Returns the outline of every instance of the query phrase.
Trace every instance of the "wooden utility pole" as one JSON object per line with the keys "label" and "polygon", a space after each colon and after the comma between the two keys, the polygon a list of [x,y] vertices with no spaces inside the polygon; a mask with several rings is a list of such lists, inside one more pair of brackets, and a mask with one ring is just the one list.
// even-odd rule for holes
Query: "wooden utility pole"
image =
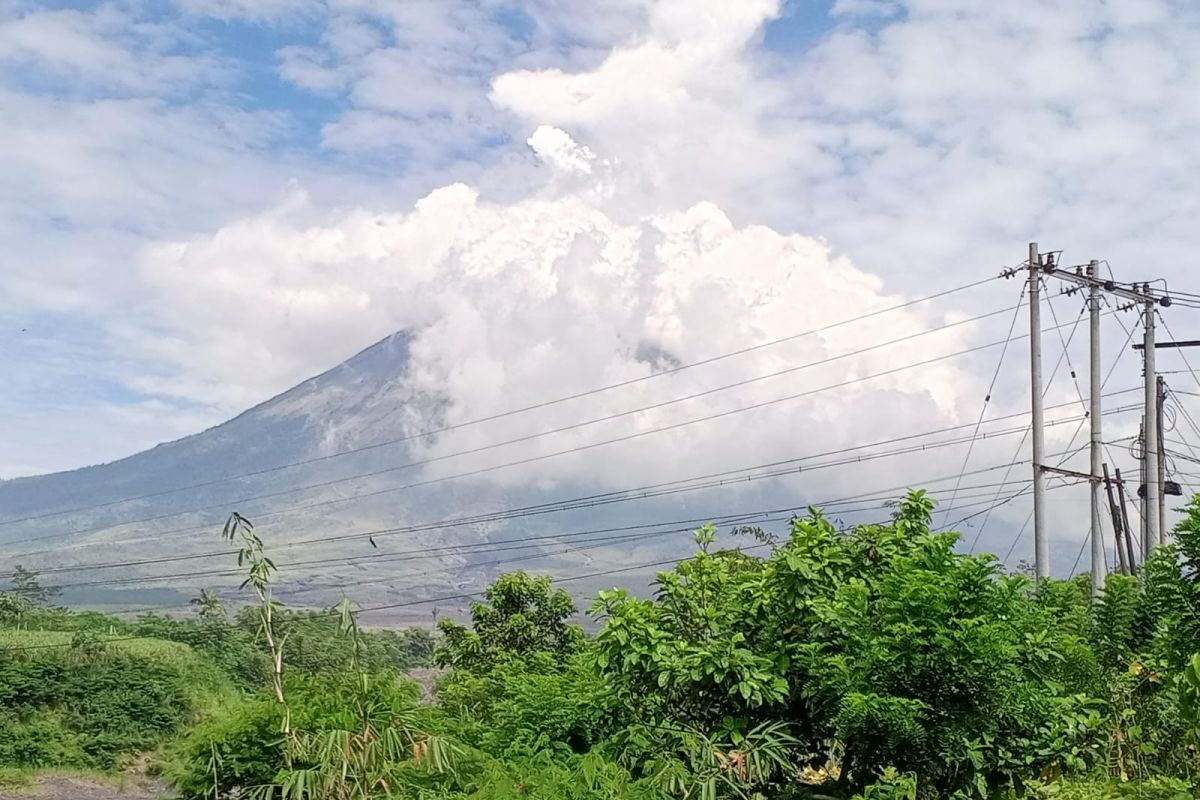
{"label": "wooden utility pole", "polygon": [[1125,538],[1126,546],[1130,559],[1130,563],[1131,575],[1136,569],[1137,563],[1136,552],[1133,543],[1132,531],[1130,526],[1123,480],[1121,475],[1121,471],[1118,467],[1115,471],[1116,481],[1120,506],[1120,510]]}
{"label": "wooden utility pole", "polygon": [[1127,557],[1123,537],[1123,526],[1121,516],[1115,501],[1107,463],[1102,463],[1102,469],[1104,480],[1104,487],[1107,497],[1113,527],[1115,548],[1120,572],[1124,574],[1132,574],[1132,568],[1128,565],[1132,562]]}

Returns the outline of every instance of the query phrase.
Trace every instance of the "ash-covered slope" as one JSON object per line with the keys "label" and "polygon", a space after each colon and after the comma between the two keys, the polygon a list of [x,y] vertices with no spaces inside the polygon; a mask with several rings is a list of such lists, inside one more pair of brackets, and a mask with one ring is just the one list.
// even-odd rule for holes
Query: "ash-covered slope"
{"label": "ash-covered slope", "polygon": [[[380,440],[379,432],[396,432],[403,423],[406,408],[420,401],[406,394],[403,385],[409,337],[397,332],[341,364],[213,428],[110,463],[59,473],[0,482],[0,521],[103,504],[129,497],[150,495],[324,455]],[[217,502],[231,494],[229,483],[153,497],[109,511],[92,509],[92,516],[107,522],[130,517],[129,508],[134,504],[146,516],[208,501]],[[0,529],[0,544],[28,534],[9,524]],[[69,527],[65,515],[44,523],[50,529]],[[285,470],[274,481],[280,484],[293,480]],[[401,445],[390,455],[403,456]]]}
{"label": "ash-covered slope", "polygon": [[[419,469],[395,469],[413,460],[405,438],[439,425],[442,398],[415,393],[405,380],[410,336],[399,332],[375,344],[340,365],[209,430],[113,462],[72,471],[0,482],[0,558],[40,569],[175,557],[223,549],[218,530],[234,509],[253,520],[280,564],[280,592],[297,604],[320,605],[347,593],[365,602],[396,602],[478,589],[500,571],[520,567],[549,568],[566,575],[687,553],[686,539],[676,537],[580,549],[581,539],[545,540],[550,535],[686,512],[686,503],[591,511],[380,535],[373,546],[363,539],[288,547],[298,540],[403,527],[587,494],[592,487],[558,488],[551,496],[535,488],[502,491],[483,480],[449,481],[404,492],[394,488],[420,479]],[[231,592],[238,584],[229,559],[200,559],[67,572],[46,580],[68,586],[68,600],[137,605],[181,603],[204,587]],[[403,557],[432,547],[438,551],[423,559]],[[640,577],[619,575],[608,583],[638,582]],[[537,537],[528,549],[512,548],[526,537]],[[324,457],[366,446],[370,449],[331,458]],[[503,541],[503,550],[480,544]],[[319,459],[279,470],[277,466]],[[382,476],[354,477],[383,470]]]}

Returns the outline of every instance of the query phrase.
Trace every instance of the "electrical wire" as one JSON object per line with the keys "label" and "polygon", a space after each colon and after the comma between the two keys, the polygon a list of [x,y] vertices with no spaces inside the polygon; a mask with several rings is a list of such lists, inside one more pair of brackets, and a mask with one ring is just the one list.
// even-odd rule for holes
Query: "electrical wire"
{"label": "electrical wire", "polygon": [[[678,563],[679,559],[669,559],[632,565],[561,578],[552,579],[552,583],[559,584],[625,573]],[[481,596],[483,592],[473,592],[366,607],[355,610],[358,615],[370,613],[471,598]],[[37,650],[55,649],[73,646],[68,642],[63,643],[17,646],[0,649],[0,654],[16,653]],[[144,636],[125,636],[104,639],[105,644],[149,638]],[[763,544],[739,548],[740,552],[759,550],[769,545]],[[323,616],[335,616],[336,611],[324,612]]]}
{"label": "electrical wire", "polygon": [[[396,580],[396,576],[387,576],[382,578],[367,580],[354,580],[352,584],[342,583],[309,585],[288,594],[287,598],[294,598],[298,595],[314,591],[326,591],[332,589],[345,589],[349,585],[356,587],[377,584]],[[793,513],[785,516],[773,516],[760,519],[751,516],[742,518],[745,522],[754,521],[761,525],[787,521],[794,518],[794,513],[797,509],[787,509]],[[844,509],[838,512],[841,515],[871,512],[877,512],[879,507],[873,504],[851,509]],[[616,537],[614,541],[642,542],[648,536],[643,534],[636,534],[623,537]],[[654,533],[649,535],[654,536],[693,532],[694,528],[685,528],[672,531]],[[967,504],[961,507],[969,507],[989,503],[991,499],[983,499],[976,502]],[[476,568],[480,564],[469,564],[469,568]],[[725,524],[737,524],[737,522],[726,522]],[[548,555],[556,555],[560,553],[549,553]],[[990,491],[986,497],[990,498]],[[542,553],[536,557],[542,557]]]}
{"label": "electrical wire", "polygon": [[1077,554],[1076,558],[1070,571],[1070,576],[1074,576],[1076,573],[1084,551],[1091,538],[1091,530],[1089,525],[1089,530],[1083,537],[1080,548]]}
{"label": "electrical wire", "polygon": [[[587,548],[598,542],[632,541],[669,534],[692,532],[695,526],[706,522],[723,525],[754,521],[780,521],[769,516],[786,512],[791,515],[807,506],[791,506],[780,509],[756,510],[738,514],[667,522],[660,522],[534,537],[524,540],[502,540],[496,544],[513,546],[486,546],[494,543],[480,543],[464,555],[526,549],[543,546],[550,540],[581,538],[601,533],[615,533],[611,536],[589,539]],[[423,560],[445,554],[460,555],[458,546],[450,546],[380,555],[376,554],[325,558],[282,564],[281,569],[318,565],[356,566],[366,561],[371,565]],[[129,585],[182,580],[201,577],[220,577],[241,575],[241,571],[235,568],[216,569],[170,574],[75,582],[54,585],[50,588],[61,590],[103,586]],[[878,510],[878,504],[872,503],[859,508],[843,509],[837,513],[846,514]],[[629,531],[667,525],[678,526],[669,530],[634,533]],[[831,501],[815,506],[825,509],[855,500]],[[529,558],[538,558],[554,553],[537,553]],[[392,575],[382,580],[394,580],[401,576]],[[463,565],[473,568],[481,565],[476,563]],[[237,555],[231,552],[227,556]]]}
{"label": "electrical wire", "polygon": [[[975,346],[832,384],[695,418],[560,450],[471,470],[366,492],[355,493],[330,499],[297,505],[275,511],[256,512],[252,515],[260,519],[334,505],[479,475],[628,441],[779,404],[952,359],[1002,345],[1007,339]],[[278,492],[241,498],[241,499],[112,524],[8,541],[8,545],[55,539],[87,533],[93,533],[236,505],[275,496]],[[156,537],[204,529],[219,522],[211,521],[203,524],[156,533]],[[351,476],[338,481],[352,480],[362,476]],[[1014,338],[1026,338],[1028,333]]]}
{"label": "electrical wire", "polygon": [[[1023,284],[1021,289],[1011,322],[993,374],[989,384],[976,423],[975,432],[977,435],[982,424],[1004,362],[1026,294],[1026,288]],[[958,490],[956,486],[952,493],[949,501],[943,513],[943,521],[947,520],[953,509]],[[973,436],[965,453],[961,469],[965,472],[974,449],[975,440]]]}
{"label": "electrical wire", "polygon": [[[239,574],[235,571],[219,569],[151,576],[143,576],[120,579],[111,579],[57,584],[54,588],[61,589],[132,584],[154,582],[165,580],[177,580],[227,574]],[[374,553],[358,556],[323,558],[282,565],[288,567],[323,565],[338,563],[355,563],[360,561],[385,562],[393,559]],[[858,500],[871,494],[859,495],[807,505],[820,507],[836,505],[851,500]],[[791,506],[785,509],[777,509],[770,511],[739,512],[736,516],[740,518],[760,514],[770,514],[788,510],[794,511],[799,506]],[[580,536],[628,529],[617,528],[586,531],[575,534],[560,534],[554,538],[565,538],[569,536]],[[394,554],[400,561],[422,556],[422,550]],[[670,521],[659,523],[652,523],[634,528],[677,524],[682,521]],[[976,471],[972,474],[981,474],[999,469],[1007,465],[999,465]],[[929,485],[952,479],[953,475],[924,482]],[[875,490],[875,492],[899,490],[903,486],[887,490]],[[224,557],[232,556],[234,553],[224,552]],[[977,488],[990,488],[991,484],[986,486]],[[454,550],[453,546],[444,549]],[[538,537],[543,539],[552,537]],[[697,522],[694,518],[691,523]]]}
{"label": "electrical wire", "polygon": [[1088,309],[1089,302],[1086,297],[1072,327],[1070,337],[1064,339],[1054,304],[1043,279],[1043,288],[1047,290],[1045,294],[1047,307],[1049,308],[1068,368],[1077,395],[1086,411],[1086,406],[1078,380],[1076,371],[1070,359],[1069,346],[1084,316]]}
{"label": "electrical wire", "polygon": [[[513,557],[467,565],[471,568],[475,568],[536,559],[594,548],[603,544],[638,541],[648,538],[676,533],[689,532],[693,528],[679,528],[674,530],[658,531],[640,534],[628,534],[592,540],[581,546],[575,546],[556,551],[542,552],[527,556]],[[737,524],[741,522],[754,521],[765,524],[793,519],[798,506],[770,511],[759,511],[738,515],[728,515],[720,521],[722,525]],[[330,589],[343,589],[350,585],[361,586],[396,580],[405,576],[391,575],[380,579],[367,581],[357,579],[349,584],[345,583],[307,586],[296,591],[283,593],[289,598],[311,591]],[[458,595],[448,598],[425,599],[401,604],[392,604],[363,610],[377,610],[476,596],[479,592],[468,595]],[[114,613],[127,614],[143,611],[161,611],[173,608],[185,608],[189,606],[155,606],[142,609],[127,609]],[[878,510],[878,506],[868,505],[851,511],[858,512]],[[228,575],[241,575],[241,570],[229,570],[222,573]],[[772,515],[787,512],[787,516],[768,517],[763,520],[762,515]],[[651,523],[643,527],[671,523]],[[653,564],[675,563],[673,560]],[[974,504],[992,502],[986,499]],[[821,506],[833,505],[832,501]],[[608,573],[592,573],[593,576]],[[524,549],[520,547],[504,549]]]}
{"label": "electrical wire", "polygon": [[[1127,336],[1125,343],[1118,351],[1102,381],[1101,388],[1103,389],[1108,383],[1124,355],[1127,348],[1132,339],[1138,323],[1135,323],[1132,329],[1128,329],[1116,314],[1116,310],[1112,309],[1109,313],[1115,316],[1121,326],[1122,330],[1126,332]],[[1043,391],[1043,397],[1047,396],[1053,385],[1061,366],[1068,357],[1068,347],[1073,338],[1075,329],[1073,329],[1071,336],[1067,340],[1063,349],[1059,356]],[[984,516],[984,519],[979,528],[970,547],[969,552],[973,552],[987,527],[990,520],[990,513]],[[1023,449],[1028,436],[1032,429],[1032,418],[1025,434],[1017,446],[1012,458],[1015,460]],[[1082,427],[1082,425],[1074,433],[1066,449],[1068,449],[1073,445],[1074,441]],[[999,492],[996,497],[999,499]],[[1088,405],[1084,402],[1085,407]],[[1105,301],[1107,305],[1107,299]]]}
{"label": "electrical wire", "polygon": [[[862,462],[882,457],[924,451],[963,442],[962,439],[924,444],[851,458],[845,457],[846,453],[911,441],[961,430],[970,426],[966,424],[815,453],[789,459],[671,481],[530,506],[513,508],[487,514],[439,520],[415,525],[379,529],[349,534],[323,536],[286,542],[283,547],[288,549],[304,546],[354,540],[372,540],[393,535],[526,517],[635,499],[643,499],[749,481],[783,476],[800,472]],[[42,574],[58,574],[75,571],[150,565],[229,555],[229,550],[48,568]],[[789,465],[835,455],[843,457],[836,462],[795,468]],[[985,431],[981,439],[1011,434],[1021,428],[1007,430]],[[1075,416],[1047,421],[1050,426],[1073,422]],[[1107,413],[1118,414],[1138,407],[1133,405],[1111,409]],[[996,422],[1023,416],[1026,411],[990,420]],[[39,551],[61,557],[61,549]],[[1110,393],[1115,396],[1138,390],[1131,389]],[[772,470],[761,474],[749,474],[760,470]],[[706,483],[694,485],[698,480]],[[36,552],[21,557],[40,554]]]}
{"label": "electrical wire", "polygon": [[497,420],[648,381],[800,339],[974,288],[995,281],[1000,276],[993,276],[882,309],[860,315],[823,326],[638,377],[534,404],[363,446],[216,479],[76,508],[4,520],[0,520],[0,526],[108,507],[270,473],[286,469],[323,462],[328,460],[410,441]]}
{"label": "electrical wire", "polygon": [[[1192,366],[1187,358],[1184,348],[1176,348],[1185,365],[1196,383],[1198,388],[1200,388],[1200,376]],[[1164,316],[1156,310],[1159,319],[1162,323],[1169,336],[1173,339],[1176,339],[1168,325]]]}

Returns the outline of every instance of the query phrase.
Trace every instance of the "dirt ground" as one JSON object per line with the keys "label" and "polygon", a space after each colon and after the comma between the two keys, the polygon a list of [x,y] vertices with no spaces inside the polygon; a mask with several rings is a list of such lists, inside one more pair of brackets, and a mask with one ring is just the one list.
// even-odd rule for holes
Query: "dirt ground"
{"label": "dirt ground", "polygon": [[136,776],[110,782],[98,779],[56,775],[44,775],[36,777],[30,785],[18,787],[0,787],[0,800],[30,800],[34,798],[41,800],[158,800],[169,796],[165,786],[148,778]]}

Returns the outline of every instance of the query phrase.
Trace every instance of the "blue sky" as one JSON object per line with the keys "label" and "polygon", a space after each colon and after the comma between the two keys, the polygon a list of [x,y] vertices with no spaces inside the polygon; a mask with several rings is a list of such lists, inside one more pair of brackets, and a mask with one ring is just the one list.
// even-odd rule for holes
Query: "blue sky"
{"label": "blue sky", "polygon": [[[328,67],[352,69],[329,52],[337,26],[359,26],[379,49],[406,47],[406,37],[384,11],[362,7],[350,13],[318,3],[280,3],[272,14],[270,4],[237,3],[205,5],[131,2],[12,3],[2,18],[7,35],[3,53],[8,104],[34,103],[49,113],[45,125],[62,109],[89,110],[103,103],[152,105],[149,128],[171,115],[226,114],[209,133],[222,138],[225,125],[250,124],[236,156],[283,166],[271,183],[238,188],[239,209],[185,197],[189,177],[169,181],[127,173],[156,166],[139,164],[138,136],[127,136],[106,153],[84,152],[74,174],[54,175],[47,165],[11,164],[6,176],[9,195],[28,197],[27,169],[47,182],[33,203],[16,203],[28,238],[41,240],[8,257],[47,294],[41,308],[18,295],[0,308],[6,323],[4,337],[21,379],[10,384],[3,406],[11,413],[84,413],[91,402],[105,407],[151,404],[184,411],[185,424],[216,419],[234,409],[196,397],[168,397],[138,389],[121,375],[133,362],[110,337],[111,314],[129,298],[72,297],[82,277],[128,279],[127,270],[99,260],[99,251],[125,261],[150,241],[205,230],[259,204],[270,204],[293,176],[330,185],[341,201],[402,186],[401,194],[414,197],[451,177],[473,178],[486,166],[525,147],[521,130],[492,122],[476,136],[468,129],[461,142],[421,154],[389,141],[342,146],[328,142],[327,128],[354,111],[360,100],[352,77],[315,87],[286,74],[287,55],[304,52]],[[558,25],[551,13],[517,3],[463,4],[457,13],[493,23],[491,44],[454,60],[454,72],[483,96],[495,74],[520,63],[597,61],[609,43],[587,31]],[[831,25],[829,2],[788,4],[764,24],[761,36],[765,49],[792,56],[812,46]],[[100,186],[93,197],[81,197],[71,182],[89,183],[89,161],[108,157],[124,179],[150,191],[144,205],[110,207]],[[186,427],[169,426],[124,444],[78,445],[78,451],[23,464],[18,457],[3,470],[9,474],[70,466],[116,455],[161,436],[186,432]],[[423,119],[419,109],[399,111],[399,122],[415,131],[444,115],[435,103]],[[166,167],[187,159],[186,144],[170,141],[153,143],[164,150]],[[29,260],[75,261],[58,276]],[[153,375],[163,370],[151,360],[133,367]],[[159,83],[153,75],[160,67],[175,74]]]}
{"label": "blue sky", "polygon": [[[1099,3],[980,4],[974,0],[603,0],[583,14],[568,0],[197,0],[61,3],[18,1],[0,4],[0,258],[0,342],[11,375],[0,395],[0,478],[56,470],[117,458],[220,422],[404,327],[451,331],[417,349],[434,391],[471,407],[593,382],[637,336],[699,357],[748,338],[785,334],[813,315],[842,313],[980,277],[1018,260],[1034,238],[1082,260],[1106,257],[1120,274],[1200,291],[1192,265],[1200,156],[1200,12],[1184,0],[1109,0]],[[972,417],[986,366],[936,386],[897,386],[917,416]],[[558,350],[545,332],[584,325],[575,346],[595,358]],[[936,321],[1012,300],[996,295],[938,311]],[[773,293],[770,282],[793,280],[835,299]],[[1200,325],[1182,314],[1171,323],[1180,337],[1200,335]]]}

